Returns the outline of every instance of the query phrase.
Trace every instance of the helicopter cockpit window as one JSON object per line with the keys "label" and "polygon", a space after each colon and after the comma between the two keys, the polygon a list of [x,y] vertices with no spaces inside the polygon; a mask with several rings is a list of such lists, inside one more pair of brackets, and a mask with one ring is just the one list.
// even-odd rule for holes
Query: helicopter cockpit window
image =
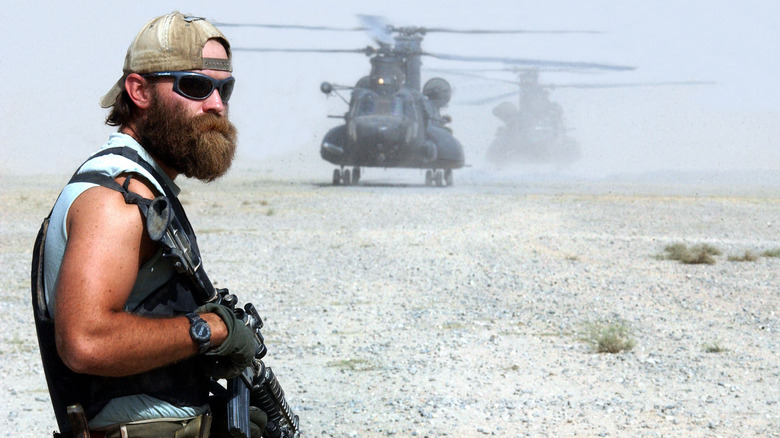
{"label": "helicopter cockpit window", "polygon": [[363,95],[356,107],[355,115],[391,115],[402,116],[410,111],[411,103],[401,95],[389,95],[383,96],[371,93]]}
{"label": "helicopter cockpit window", "polygon": [[355,109],[355,115],[370,115],[375,113],[376,109],[375,99],[376,95],[367,93],[360,97],[360,99]]}

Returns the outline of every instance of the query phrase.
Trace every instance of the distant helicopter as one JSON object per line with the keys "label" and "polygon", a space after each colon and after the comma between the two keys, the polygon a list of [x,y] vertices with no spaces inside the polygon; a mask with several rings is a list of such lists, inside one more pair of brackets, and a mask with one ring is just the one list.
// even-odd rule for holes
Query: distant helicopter
{"label": "distant helicopter", "polygon": [[[452,97],[452,87],[445,79],[434,77],[421,86],[421,56],[427,56],[444,60],[480,62],[494,62],[538,66],[552,66],[589,69],[630,70],[634,67],[591,63],[550,61],[495,57],[436,54],[423,51],[421,47],[423,36],[433,32],[489,34],[512,33],[596,33],[591,31],[466,30],[457,30],[445,28],[397,27],[388,24],[380,17],[360,15],[362,26],[357,28],[342,28],[319,26],[215,23],[220,26],[246,26],[335,31],[367,31],[379,46],[353,50],[313,49],[234,48],[233,51],[287,52],[362,53],[371,57],[371,71],[352,87],[323,82],[319,89],[327,95],[336,94],[349,104],[343,124],[330,129],[322,140],[320,154],[323,159],[338,166],[333,172],[332,183],[336,185],[351,185],[360,182],[362,167],[400,168],[425,169],[425,185],[451,186],[453,182],[453,170],[465,166],[464,148],[454,136],[450,126],[451,118],[440,113]],[[349,102],[337,90],[352,90]]]}
{"label": "distant helicopter", "polygon": [[576,141],[568,135],[563,120],[563,110],[559,104],[549,99],[549,93],[538,81],[538,69],[528,69],[521,72],[519,76],[519,101],[517,106],[510,102],[503,102],[491,110],[495,116],[504,122],[504,126],[498,127],[495,138],[489,147],[487,153],[487,160],[496,164],[523,162],[528,163],[546,163],[567,164],[581,159],[581,150]]}
{"label": "distant helicopter", "polygon": [[558,88],[570,88],[591,89],[606,88],[712,84],[712,82],[696,81],[598,83],[544,84],[539,82],[539,68],[514,68],[510,69],[519,75],[517,81],[500,81],[516,83],[519,87],[518,91],[473,101],[470,103],[486,103],[512,96],[519,96],[518,105],[505,101],[493,108],[492,113],[505,124],[498,127],[495,137],[488,149],[486,159],[496,165],[519,164],[548,164],[565,165],[581,159],[582,155],[579,145],[568,133],[563,120],[563,110],[559,104],[550,100],[548,90]]}

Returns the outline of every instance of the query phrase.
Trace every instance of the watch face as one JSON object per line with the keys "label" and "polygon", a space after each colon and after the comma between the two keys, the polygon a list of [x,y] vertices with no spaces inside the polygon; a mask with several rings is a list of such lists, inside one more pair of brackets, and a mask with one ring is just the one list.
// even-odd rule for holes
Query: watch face
{"label": "watch face", "polygon": [[203,354],[210,348],[211,330],[207,322],[194,312],[186,315],[190,322],[190,337],[198,344],[199,350],[199,354]]}
{"label": "watch face", "polygon": [[191,333],[194,339],[201,341],[206,341],[210,340],[211,335],[210,328],[207,323],[203,320],[199,320],[192,325],[191,329]]}

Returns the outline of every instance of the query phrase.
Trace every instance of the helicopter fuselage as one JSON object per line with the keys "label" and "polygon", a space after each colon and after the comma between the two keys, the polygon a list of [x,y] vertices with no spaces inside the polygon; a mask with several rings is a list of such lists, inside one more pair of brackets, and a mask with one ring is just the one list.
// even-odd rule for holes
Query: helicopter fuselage
{"label": "helicopter fuselage", "polygon": [[345,116],[345,124],[330,130],[322,142],[321,155],[325,160],[340,166],[375,167],[430,168],[455,169],[463,167],[464,159],[462,147],[449,131],[431,123],[424,107],[425,95],[402,86],[398,91],[382,94],[363,88],[355,88],[352,93],[349,110]]}
{"label": "helicopter fuselage", "polygon": [[[383,46],[371,59],[372,68],[369,74],[360,79],[352,89],[348,110],[344,117],[345,123],[330,130],[323,139],[321,149],[322,158],[341,167],[334,171],[334,184],[350,184],[359,180],[361,167],[406,168],[426,169],[426,185],[452,185],[452,170],[464,167],[464,154],[462,146],[446,125],[450,119],[440,114],[440,109],[446,105],[451,95],[451,86],[442,78],[434,78],[420,90],[420,35],[396,36],[395,47]],[[331,94],[336,87],[326,82],[319,87],[324,94]],[[353,167],[351,176],[346,167]]]}

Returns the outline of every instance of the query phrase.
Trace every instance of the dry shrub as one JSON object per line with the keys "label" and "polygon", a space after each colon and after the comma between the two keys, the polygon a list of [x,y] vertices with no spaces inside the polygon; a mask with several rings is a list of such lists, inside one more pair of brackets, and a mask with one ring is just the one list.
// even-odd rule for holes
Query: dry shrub
{"label": "dry shrub", "polygon": [[593,347],[596,352],[601,353],[610,353],[614,354],[623,351],[629,351],[634,347],[635,342],[631,336],[630,330],[627,325],[621,322],[615,323],[597,322],[587,324],[588,337],[586,339]]}
{"label": "dry shrub", "polygon": [[726,348],[720,345],[716,342],[716,343],[709,344],[705,344],[703,347],[704,352],[709,353],[718,353],[725,352]]}
{"label": "dry shrub", "polygon": [[746,250],[742,255],[732,255],[728,257],[728,261],[743,262],[754,262],[758,260],[759,256],[750,250]]}
{"label": "dry shrub", "polygon": [[676,260],[686,264],[716,264],[715,256],[722,254],[721,250],[709,244],[699,244],[689,247],[682,243],[675,243],[666,246],[663,250],[667,253],[663,258],[671,260]]}
{"label": "dry shrub", "polygon": [[762,253],[763,257],[772,257],[776,258],[780,257],[780,248],[774,248],[776,249],[767,250]]}

